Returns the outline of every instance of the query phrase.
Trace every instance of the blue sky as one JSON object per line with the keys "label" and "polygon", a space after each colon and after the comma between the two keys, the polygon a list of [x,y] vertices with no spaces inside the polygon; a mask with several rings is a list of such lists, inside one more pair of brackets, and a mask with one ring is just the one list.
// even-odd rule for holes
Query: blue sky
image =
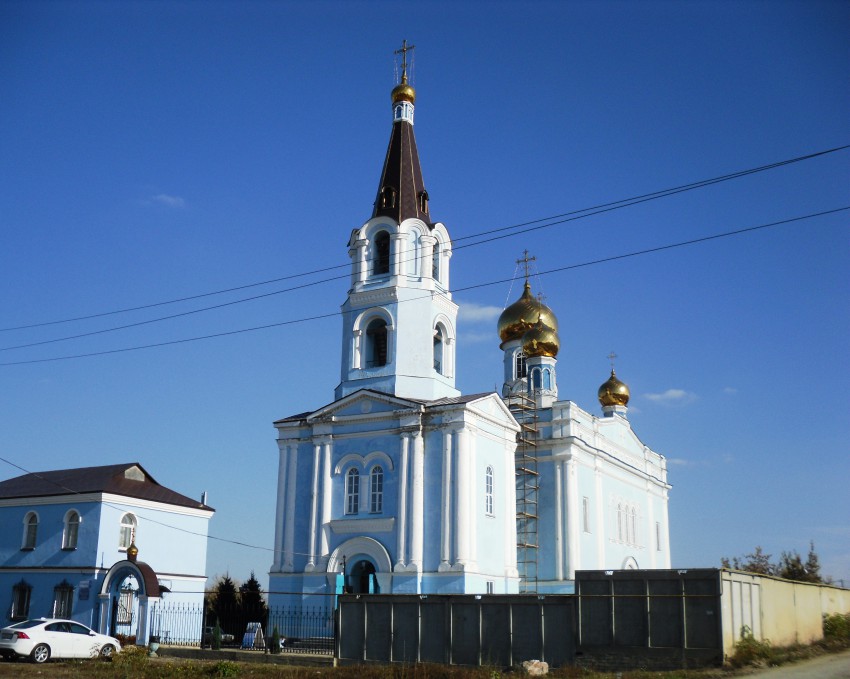
{"label": "blue sky", "polygon": [[[0,457],[31,471],[139,460],[159,482],[193,497],[209,491],[213,535],[257,547],[211,541],[207,572],[245,579],[253,568],[264,583],[271,560],[277,451],[272,420],[331,402],[339,376],[340,320],[335,317],[161,347],[75,359],[14,364],[193,338],[338,312],[347,290],[346,269],[155,308],[19,330],[12,328],[148,305],[346,264],[348,234],[369,217],[390,130],[390,91],[395,81],[393,54],[404,38],[415,44],[416,134],[432,211],[460,246],[467,236],[850,144],[850,3],[808,2],[239,2],[3,2],[0,7],[0,229]],[[826,573],[850,582],[850,412],[848,211],[702,243],[536,277],[532,282],[559,317],[562,346],[558,366],[560,394],[597,413],[596,389],[607,377],[609,351],[617,351],[617,373],[631,387],[630,420],[643,442],[668,457],[673,566],[711,566],[760,545],[771,554],[815,544]],[[755,175],[455,251],[450,278],[459,305],[458,386],[466,393],[499,389],[502,369],[494,318],[520,291],[519,284],[475,285],[512,278],[517,259],[527,247],[541,272],[849,206],[850,149]],[[117,331],[16,349],[11,347],[90,333],[272,292],[261,299]],[[341,278],[287,292],[284,287],[342,274]],[[0,460],[0,480],[23,473]]]}

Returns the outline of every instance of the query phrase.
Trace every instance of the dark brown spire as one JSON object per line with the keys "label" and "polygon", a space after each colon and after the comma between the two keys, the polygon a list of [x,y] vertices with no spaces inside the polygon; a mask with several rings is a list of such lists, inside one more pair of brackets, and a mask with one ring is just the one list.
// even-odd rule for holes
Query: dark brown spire
{"label": "dark brown spire", "polygon": [[372,217],[383,216],[391,217],[399,223],[406,219],[417,218],[430,225],[432,221],[429,214],[428,197],[424,185],[413,127],[413,113],[415,97],[415,89],[408,83],[406,53],[414,48],[405,42],[401,51],[403,59],[401,82],[393,90],[391,94],[393,105],[393,127],[374,206]]}

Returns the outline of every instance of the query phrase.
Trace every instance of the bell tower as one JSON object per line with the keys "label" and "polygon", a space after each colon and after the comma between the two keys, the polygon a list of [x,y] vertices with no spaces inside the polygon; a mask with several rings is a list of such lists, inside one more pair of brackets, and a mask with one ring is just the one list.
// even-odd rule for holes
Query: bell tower
{"label": "bell tower", "polygon": [[457,396],[461,393],[455,387],[455,366],[457,305],[452,301],[449,286],[449,266],[452,244],[445,226],[431,218],[428,192],[425,188],[413,127],[416,93],[408,78],[408,56],[415,47],[404,42],[398,53],[402,57],[400,82],[392,89],[392,129],[371,217],[365,224],[352,232],[347,246],[351,262],[351,288],[342,306],[343,318],[341,380],[334,393],[337,399],[362,388],[370,388],[397,396],[428,400]]}

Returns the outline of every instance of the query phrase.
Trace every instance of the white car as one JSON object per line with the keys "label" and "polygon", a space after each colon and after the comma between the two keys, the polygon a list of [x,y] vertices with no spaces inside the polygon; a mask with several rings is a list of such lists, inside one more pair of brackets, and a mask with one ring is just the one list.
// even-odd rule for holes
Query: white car
{"label": "white car", "polygon": [[29,657],[34,663],[43,663],[52,658],[91,658],[99,656],[108,658],[122,649],[119,641],[112,637],[100,634],[77,622],[69,620],[40,618],[23,621],[0,630],[0,655],[9,660],[19,657]]}

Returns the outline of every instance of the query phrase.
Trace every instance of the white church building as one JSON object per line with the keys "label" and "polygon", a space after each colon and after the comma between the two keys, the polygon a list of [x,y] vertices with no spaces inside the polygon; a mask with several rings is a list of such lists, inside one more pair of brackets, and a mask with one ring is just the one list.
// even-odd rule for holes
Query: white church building
{"label": "white church building", "polygon": [[627,418],[628,388],[613,375],[600,388],[601,415],[594,415],[570,401],[558,400],[556,369],[558,348],[557,321],[553,311],[532,295],[527,275],[524,294],[501,314],[498,331],[504,358],[504,392],[463,395],[455,388],[457,311],[449,286],[452,243],[446,226],[432,218],[414,136],[415,91],[408,82],[405,58],[400,84],[392,90],[392,132],[371,217],[347,241],[351,265],[350,289],[342,308],[341,373],[332,404],[277,420],[279,455],[274,562],[270,570],[269,604],[322,604],[322,597],[343,591],[390,593],[571,593],[576,569],[669,568],[666,460],[639,441]]}

